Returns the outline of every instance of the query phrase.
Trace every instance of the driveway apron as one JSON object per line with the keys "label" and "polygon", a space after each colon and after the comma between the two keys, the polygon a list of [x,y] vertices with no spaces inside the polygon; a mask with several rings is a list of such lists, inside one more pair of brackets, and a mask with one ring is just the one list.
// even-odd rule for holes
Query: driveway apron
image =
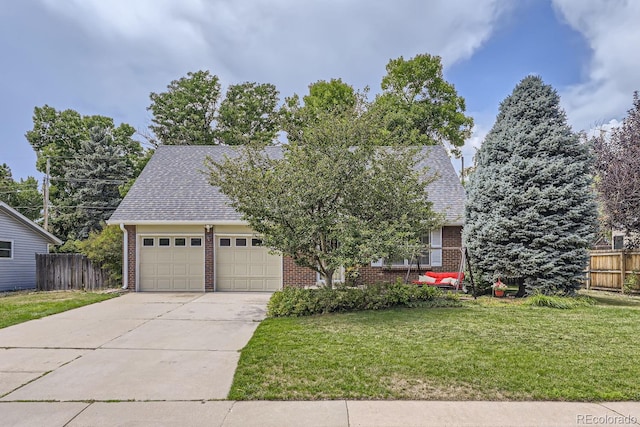
{"label": "driveway apron", "polygon": [[189,401],[226,399],[241,350],[245,346],[265,314],[269,293],[152,294],[144,293],[131,293],[109,300],[0,330],[0,402],[31,401],[83,402],[94,401]]}

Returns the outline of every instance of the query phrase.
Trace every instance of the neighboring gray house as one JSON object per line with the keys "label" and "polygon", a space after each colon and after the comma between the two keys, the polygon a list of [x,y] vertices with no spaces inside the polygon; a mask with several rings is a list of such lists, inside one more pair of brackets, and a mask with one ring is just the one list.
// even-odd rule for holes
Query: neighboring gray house
{"label": "neighboring gray house", "polygon": [[[124,245],[125,257],[123,277],[125,287],[135,291],[268,291],[280,289],[284,286],[316,285],[318,278],[314,271],[295,265],[291,258],[273,253],[263,246],[260,238],[228,203],[226,196],[208,183],[204,161],[207,156],[220,161],[225,155],[234,156],[235,148],[222,146],[160,146],[109,220],[107,224],[119,225],[124,232]],[[389,267],[381,261],[359,269],[364,280],[373,282],[404,277],[409,267],[414,281],[423,270],[444,271],[458,271],[461,257],[461,232],[463,223],[465,192],[443,146],[432,146],[423,148],[419,167],[429,167],[430,173],[437,173],[440,178],[428,186],[428,195],[435,211],[445,214],[445,226],[432,231],[423,241],[430,249],[420,264],[421,272],[409,265],[409,261],[398,260]],[[275,146],[265,148],[273,159],[282,156],[282,148]]]}
{"label": "neighboring gray house", "polygon": [[60,240],[0,200],[0,291],[24,289],[33,289],[36,285],[36,254],[48,253],[48,244],[62,244]]}

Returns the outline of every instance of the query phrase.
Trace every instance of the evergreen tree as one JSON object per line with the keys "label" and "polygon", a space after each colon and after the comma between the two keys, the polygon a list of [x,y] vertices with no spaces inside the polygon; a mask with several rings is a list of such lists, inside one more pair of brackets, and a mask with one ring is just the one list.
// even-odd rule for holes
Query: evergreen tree
{"label": "evergreen tree", "polygon": [[559,108],[559,97],[553,88],[534,75],[522,80],[502,103],[495,123],[477,154],[477,167],[469,182],[465,227],[463,237],[474,263],[485,283],[500,278],[513,278],[519,282],[521,296],[535,292],[572,294],[580,285],[596,223],[596,210],[589,171],[591,163],[589,150],[571,130],[567,123],[565,113]]}
{"label": "evergreen tree", "polygon": [[122,199],[120,187],[128,182],[134,175],[133,167],[122,147],[114,143],[114,138],[109,129],[96,127],[91,130],[90,138],[82,142],[74,158],[70,161],[65,177],[69,190],[69,196],[65,200],[65,205],[59,206],[57,221],[66,225],[69,231],[68,238],[81,239],[86,239],[92,231],[97,231],[101,229],[101,223],[109,218]]}
{"label": "evergreen tree", "polygon": [[[110,135],[109,144],[116,146],[119,157],[125,157],[128,164],[134,168],[135,172],[131,178],[135,178],[146,162],[145,152],[139,142],[133,139],[136,129],[125,123],[116,126],[112,118],[98,115],[86,116],[70,109],[61,111],[47,105],[34,108],[33,129],[28,131],[25,136],[37,154],[36,168],[43,173],[46,169],[47,159],[50,163],[49,209],[49,231],[63,240],[77,238],[76,225],[73,218],[75,214],[73,206],[85,204],[69,199],[76,191],[70,184],[74,182],[66,179],[66,175],[76,167],[77,156],[83,156],[82,144],[91,138],[91,131],[95,128],[104,129]],[[31,193],[31,197],[35,203],[35,195]]]}

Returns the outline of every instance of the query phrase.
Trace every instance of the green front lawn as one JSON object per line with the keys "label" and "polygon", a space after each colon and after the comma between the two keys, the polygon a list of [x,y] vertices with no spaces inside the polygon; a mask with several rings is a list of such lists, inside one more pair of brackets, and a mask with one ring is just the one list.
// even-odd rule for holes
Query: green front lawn
{"label": "green front lawn", "polygon": [[56,291],[54,292],[20,292],[0,294],[0,329],[9,326],[76,308],[86,305],[112,298],[118,293],[94,293],[75,291]]}
{"label": "green front lawn", "polygon": [[264,320],[242,353],[229,398],[236,400],[272,399],[417,399],[440,400],[561,400],[584,401],[640,400],[640,371],[638,337],[640,333],[640,299],[598,296],[598,305],[566,310],[538,307],[527,307],[518,302],[483,297],[478,302],[468,301],[460,308],[418,308],[326,315],[302,318],[277,318]]}

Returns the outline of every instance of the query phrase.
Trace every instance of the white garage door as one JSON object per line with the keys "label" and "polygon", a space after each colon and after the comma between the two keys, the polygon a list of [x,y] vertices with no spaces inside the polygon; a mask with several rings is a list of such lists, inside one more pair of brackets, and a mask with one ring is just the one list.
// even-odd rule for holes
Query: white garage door
{"label": "white garage door", "polygon": [[145,291],[204,291],[204,253],[203,236],[142,236],[140,242],[139,260],[140,272],[140,290]]}
{"label": "white garage door", "polygon": [[216,236],[216,269],[216,290],[225,291],[273,291],[281,288],[282,280],[282,256],[270,254],[268,249],[262,246],[262,242],[259,238],[237,235],[239,236]]}

